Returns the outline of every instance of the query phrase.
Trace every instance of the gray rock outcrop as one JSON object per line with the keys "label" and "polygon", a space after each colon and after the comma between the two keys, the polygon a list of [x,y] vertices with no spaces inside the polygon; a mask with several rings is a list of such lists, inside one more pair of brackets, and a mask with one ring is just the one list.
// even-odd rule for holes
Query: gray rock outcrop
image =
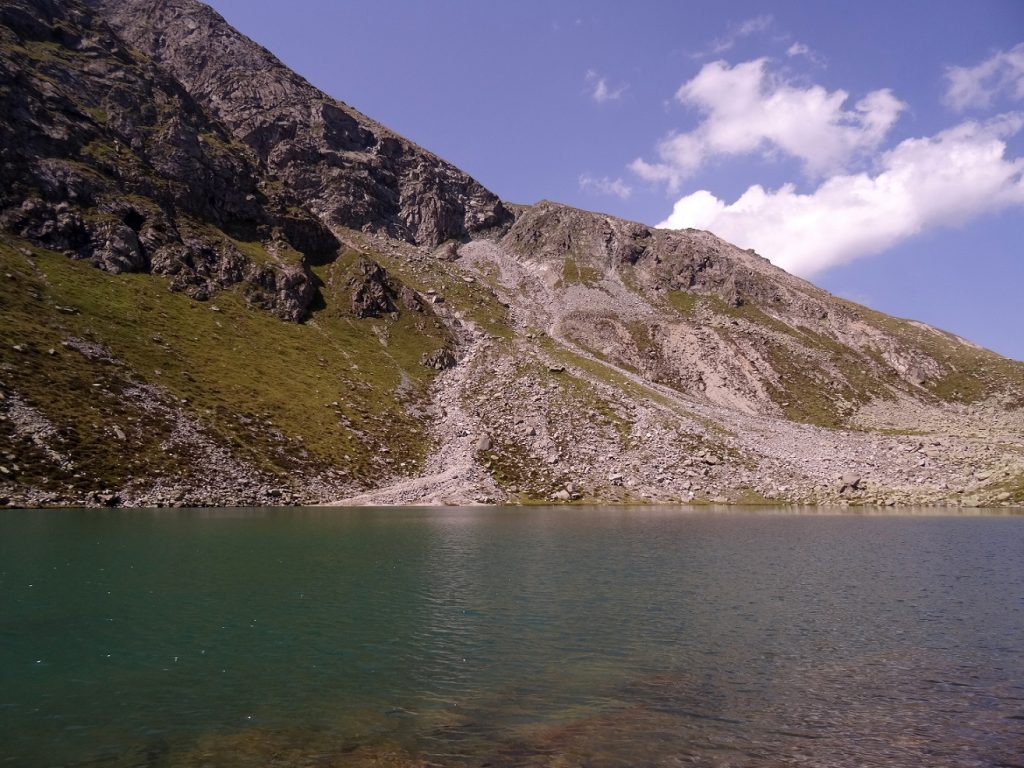
{"label": "gray rock outcrop", "polygon": [[357,229],[370,229],[428,247],[506,224],[512,217],[498,198],[463,172],[320,91],[286,67],[276,57],[229,26],[215,11],[195,0],[87,0],[91,6],[101,11],[127,42],[151,56],[158,65],[184,85],[185,89],[254,153],[263,168],[330,224]]}

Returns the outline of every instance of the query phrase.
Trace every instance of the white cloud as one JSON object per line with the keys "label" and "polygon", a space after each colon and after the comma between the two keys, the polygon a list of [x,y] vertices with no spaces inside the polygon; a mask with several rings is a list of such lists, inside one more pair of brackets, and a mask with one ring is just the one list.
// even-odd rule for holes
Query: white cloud
{"label": "white cloud", "polygon": [[771,192],[755,184],[730,205],[703,189],[680,199],[662,227],[708,229],[742,247],[752,247],[784,269],[808,277],[827,268],[882,251],[907,238],[936,227],[962,225],[982,215],[1012,206],[1024,206],[1024,158],[1006,158],[1006,139],[1024,129],[1024,113],[1011,113],[986,123],[966,122],[930,137],[905,140],[879,158],[878,174],[838,175],[828,179],[810,194],[798,194],[791,183]]}
{"label": "white cloud", "polygon": [[807,174],[820,175],[839,170],[856,155],[876,149],[906,106],[887,89],[873,91],[854,104],[852,109],[844,109],[849,96],[844,90],[828,91],[820,85],[801,87],[769,72],[766,57],[731,66],[723,61],[709,63],[692,79],[681,86],[675,95],[676,101],[702,111],[704,119],[693,132],[669,134],[657,147],[658,161],[653,163],[638,158],[631,164],[632,170],[646,180],[666,182],[673,192],[708,159],[715,156],[779,151],[802,160]]}
{"label": "white cloud", "polygon": [[949,67],[946,72],[947,83],[946,103],[959,112],[969,108],[988,108],[996,96],[1003,94],[1018,100],[1024,99],[1024,42],[1005,52],[998,52],[988,59],[973,67]]}
{"label": "white cloud", "polygon": [[740,38],[749,36],[753,34],[765,31],[771,26],[774,18],[770,15],[762,15],[750,18],[742,22],[736,29],[735,36]]}
{"label": "white cloud", "polygon": [[798,42],[793,42],[786,51],[786,55],[791,58],[799,57],[803,57],[817,66],[824,66],[825,60],[823,56],[805,44]]}
{"label": "white cloud", "polygon": [[610,86],[606,78],[601,76],[593,70],[587,70],[584,80],[587,92],[594,101],[601,103],[613,100],[618,100],[626,90],[629,84],[624,84],[616,87]]}
{"label": "white cloud", "polygon": [[773,22],[773,17],[769,15],[760,15],[744,20],[738,24],[732,25],[725,36],[713,39],[707,49],[690,55],[691,57],[697,59],[712,55],[719,55],[733,48],[739,40],[768,30]]}
{"label": "white cloud", "polygon": [[579,187],[582,191],[605,195],[612,195],[624,200],[629,198],[632,193],[632,187],[630,186],[620,178],[611,179],[607,177],[594,177],[589,174],[584,174],[579,177]]}

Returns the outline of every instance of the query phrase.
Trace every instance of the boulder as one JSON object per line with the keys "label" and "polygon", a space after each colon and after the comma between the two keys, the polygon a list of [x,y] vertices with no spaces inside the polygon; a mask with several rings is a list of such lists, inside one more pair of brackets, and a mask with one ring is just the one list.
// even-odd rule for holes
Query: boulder
{"label": "boulder", "polygon": [[393,299],[394,292],[389,283],[387,273],[381,265],[362,257],[354,268],[355,274],[349,279],[349,285],[352,290],[351,299],[352,311],[358,318],[377,317],[395,310]]}
{"label": "boulder", "polygon": [[441,370],[449,369],[455,366],[457,362],[454,354],[448,348],[443,348],[429,353],[425,353],[421,358],[421,364],[426,367]]}
{"label": "boulder", "polygon": [[848,473],[841,476],[841,477],[838,483],[838,489],[840,494],[849,491],[854,491],[862,489],[862,479],[857,475]]}
{"label": "boulder", "polygon": [[424,312],[424,304],[417,292],[407,285],[403,285],[400,291],[400,299],[404,307],[413,311],[420,312]]}

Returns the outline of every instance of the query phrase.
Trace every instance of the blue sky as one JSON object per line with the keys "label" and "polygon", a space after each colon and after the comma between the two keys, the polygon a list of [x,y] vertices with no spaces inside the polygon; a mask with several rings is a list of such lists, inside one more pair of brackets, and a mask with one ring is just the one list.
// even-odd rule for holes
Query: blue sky
{"label": "blue sky", "polygon": [[419,2],[323,0],[213,0],[212,5],[233,24],[324,90],[468,171],[505,200],[527,203],[551,199],[648,223],[709,228],[836,293],[892,314],[923,320],[1024,360],[1024,41],[1024,1],[963,2],[944,0],[885,2],[535,2],[495,3],[442,0]]}

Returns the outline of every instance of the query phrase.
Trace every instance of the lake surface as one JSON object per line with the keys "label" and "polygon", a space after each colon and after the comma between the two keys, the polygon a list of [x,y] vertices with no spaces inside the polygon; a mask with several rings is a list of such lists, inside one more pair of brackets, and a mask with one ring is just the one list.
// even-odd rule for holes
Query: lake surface
{"label": "lake surface", "polygon": [[1024,516],[802,514],[649,508],[563,508],[0,511],[0,766],[180,766],[1019,766],[1024,764]]}

